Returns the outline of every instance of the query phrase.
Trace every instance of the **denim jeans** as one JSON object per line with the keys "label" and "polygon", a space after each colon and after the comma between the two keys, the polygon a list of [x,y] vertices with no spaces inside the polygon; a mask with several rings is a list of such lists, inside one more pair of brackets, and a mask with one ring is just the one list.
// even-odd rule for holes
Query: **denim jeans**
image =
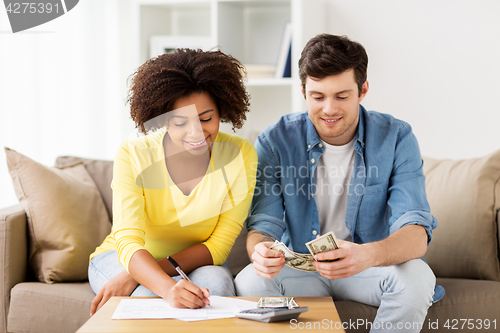
{"label": "denim jeans", "polygon": [[[226,263],[221,266],[216,266],[212,265],[199,267],[187,275],[193,283],[199,287],[203,287],[209,289],[210,295],[225,296],[235,296],[235,290],[232,275]],[[89,280],[92,290],[97,294],[102,287],[111,279],[119,273],[123,271],[124,267],[119,262],[117,252],[113,251],[107,251],[96,256],[90,261],[88,272]],[[138,285],[138,287],[134,290],[130,296],[135,297],[154,297],[158,296],[142,285]],[[179,276],[172,277],[176,282],[182,278]]]}
{"label": "denim jeans", "polygon": [[375,320],[372,324],[370,332],[419,332],[423,325],[428,309],[432,305],[435,283],[435,277],[429,266],[422,259],[415,259],[399,265],[384,267],[373,267],[348,278],[331,280],[323,277],[318,272],[305,272],[284,266],[280,273],[272,279],[263,278],[256,275],[251,263],[237,275],[235,281],[237,296],[332,296],[335,301],[355,301],[370,305],[379,307]]}

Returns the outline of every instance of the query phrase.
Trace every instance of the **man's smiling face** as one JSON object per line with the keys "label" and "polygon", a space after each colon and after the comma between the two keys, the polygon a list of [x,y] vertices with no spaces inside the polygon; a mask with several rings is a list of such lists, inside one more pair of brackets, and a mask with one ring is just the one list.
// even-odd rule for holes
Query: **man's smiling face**
{"label": "man's smiling face", "polygon": [[314,125],[320,138],[327,143],[333,145],[344,145],[350,142],[356,134],[359,120],[359,105],[368,91],[368,80],[363,84],[361,93],[358,92],[358,87],[354,75],[354,70],[350,69],[340,74],[327,76],[322,79],[307,77],[305,87],[306,89],[305,94],[309,117]]}

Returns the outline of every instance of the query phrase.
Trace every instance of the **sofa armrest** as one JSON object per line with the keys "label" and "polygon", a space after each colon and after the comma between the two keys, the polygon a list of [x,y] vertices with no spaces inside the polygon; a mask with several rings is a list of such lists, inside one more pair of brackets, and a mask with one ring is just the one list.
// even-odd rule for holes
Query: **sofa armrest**
{"label": "sofa armrest", "polygon": [[7,322],[6,320],[8,313],[10,301],[10,292],[13,286],[21,282],[25,281],[27,275],[28,259],[27,224],[25,210],[19,205],[6,208],[0,210],[0,279],[1,283],[0,290],[0,332],[6,332]]}

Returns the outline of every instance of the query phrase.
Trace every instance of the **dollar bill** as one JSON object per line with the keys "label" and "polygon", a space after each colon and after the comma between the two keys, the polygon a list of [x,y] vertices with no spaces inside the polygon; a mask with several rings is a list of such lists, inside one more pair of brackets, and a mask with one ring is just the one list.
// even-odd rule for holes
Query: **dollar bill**
{"label": "dollar bill", "polygon": [[293,298],[293,297],[262,297],[264,298],[260,298],[259,303],[258,301],[257,307],[262,308],[272,308],[285,307],[292,308],[299,307]]}
{"label": "dollar bill", "polygon": [[305,244],[309,250],[312,255],[313,256],[318,253],[334,250],[339,248],[337,240],[335,234],[331,231]]}
{"label": "dollar bill", "polygon": [[288,307],[290,308],[294,308],[299,307],[295,300],[292,298],[289,302],[289,303]]}
{"label": "dollar bill", "polygon": [[312,263],[314,260],[313,256],[309,254],[304,254],[296,253],[292,251],[283,243],[277,240],[276,240],[274,244],[270,248],[280,251],[285,257],[285,264],[290,267],[296,269],[304,271],[312,271],[310,272],[316,271],[313,266]]}

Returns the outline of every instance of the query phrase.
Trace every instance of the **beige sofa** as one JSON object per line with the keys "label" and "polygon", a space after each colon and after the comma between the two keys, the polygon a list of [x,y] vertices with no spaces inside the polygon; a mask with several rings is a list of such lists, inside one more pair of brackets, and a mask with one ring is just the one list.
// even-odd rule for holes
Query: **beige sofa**
{"label": "beige sofa", "polygon": [[[437,282],[447,290],[444,298],[430,308],[422,332],[447,332],[454,327],[462,331],[477,331],[481,324],[484,328],[489,323],[490,331],[500,331],[500,275],[498,242],[499,234],[498,224],[500,217],[500,151],[483,158],[461,161],[453,161],[425,159],[426,185],[432,212],[438,219],[439,224],[425,258],[438,276]],[[38,282],[28,262],[30,250],[29,224],[25,210],[19,205],[0,210],[0,276],[1,280],[0,332],[75,332],[89,317],[90,304],[94,296],[87,281],[75,282],[51,283]],[[111,191],[110,187],[112,162],[80,159],[73,157],[60,157],[55,164],[61,167],[83,163],[96,184],[109,215],[111,211]],[[372,321],[377,308],[354,302],[336,302],[336,306],[347,331],[368,332],[365,320]],[[244,230],[236,242],[228,261],[234,275],[249,262],[244,245],[246,231]]]}

